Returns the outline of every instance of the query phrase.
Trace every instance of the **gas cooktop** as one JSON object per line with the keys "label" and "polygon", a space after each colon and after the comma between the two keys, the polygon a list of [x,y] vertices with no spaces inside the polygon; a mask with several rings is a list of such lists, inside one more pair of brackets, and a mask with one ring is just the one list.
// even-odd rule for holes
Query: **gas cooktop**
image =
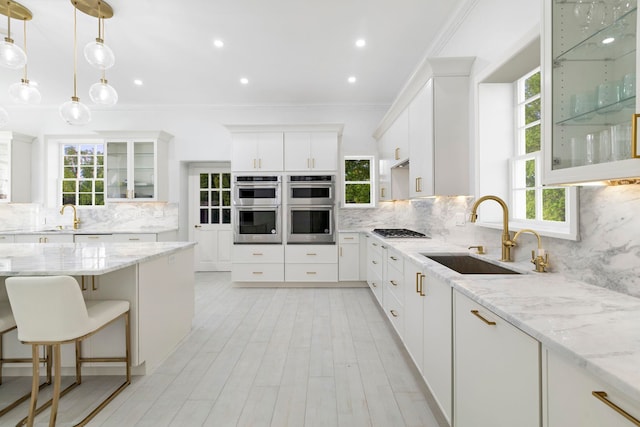
{"label": "gas cooktop", "polygon": [[383,237],[388,238],[430,238],[422,233],[407,229],[374,229],[373,232]]}

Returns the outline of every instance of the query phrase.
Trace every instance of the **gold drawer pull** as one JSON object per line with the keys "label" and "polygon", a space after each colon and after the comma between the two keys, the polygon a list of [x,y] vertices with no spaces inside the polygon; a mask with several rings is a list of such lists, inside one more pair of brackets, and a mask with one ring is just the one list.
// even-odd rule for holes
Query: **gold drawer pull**
{"label": "gold drawer pull", "polygon": [[99,236],[87,236],[88,239],[99,239]]}
{"label": "gold drawer pull", "polygon": [[419,272],[417,272],[416,275],[416,281],[415,279],[416,287],[416,293],[420,293],[420,289],[419,285],[421,273]]}
{"label": "gold drawer pull", "polygon": [[488,325],[492,325],[490,326],[496,325],[496,322],[488,320],[481,315],[480,315],[478,310],[471,310],[471,313],[480,319]]}
{"label": "gold drawer pull", "polygon": [[352,240],[355,238],[353,237],[345,237],[342,239],[347,240]]}
{"label": "gold drawer pull", "polygon": [[261,271],[255,271],[251,273],[254,275],[261,275],[264,273]]}
{"label": "gold drawer pull", "polygon": [[376,282],[372,282],[371,286],[372,284],[372,287],[376,288],[378,286],[374,283]]}
{"label": "gold drawer pull", "polygon": [[139,238],[128,238],[129,241],[138,241],[141,239]]}
{"label": "gold drawer pull", "polygon": [[394,286],[398,286],[397,282],[393,280],[390,280],[390,283]]}
{"label": "gold drawer pull", "polygon": [[394,317],[398,317],[398,313],[394,310],[390,310],[391,315]]}
{"label": "gold drawer pull", "polygon": [[390,256],[390,259],[394,261],[396,261],[399,259],[393,256]]}
{"label": "gold drawer pull", "polygon": [[310,256],[315,256],[318,254],[316,253],[308,253],[305,255]]}
{"label": "gold drawer pull", "polygon": [[264,254],[262,253],[252,253],[253,256],[261,256]]}
{"label": "gold drawer pull", "polygon": [[376,246],[377,248],[378,244],[376,243],[372,243],[372,246]]}
{"label": "gold drawer pull", "polygon": [[387,246],[383,245],[380,247],[383,249],[387,249]]}
{"label": "gold drawer pull", "polygon": [[601,401],[625,418],[635,425],[640,427],[640,420],[639,420],[624,410],[608,399],[606,392],[602,391],[593,391],[591,394]]}
{"label": "gold drawer pull", "polygon": [[96,285],[96,283],[95,276],[91,276],[92,285],[92,289],[93,291],[97,291],[98,289]]}
{"label": "gold drawer pull", "polygon": [[374,260],[373,259],[372,264],[377,265],[378,263]]}
{"label": "gold drawer pull", "polygon": [[419,290],[420,296],[426,296],[424,293],[424,278],[427,277],[423,274],[420,274],[420,288]]}
{"label": "gold drawer pull", "polygon": [[318,273],[314,271],[309,271],[311,272],[306,272],[307,275],[315,275]]}

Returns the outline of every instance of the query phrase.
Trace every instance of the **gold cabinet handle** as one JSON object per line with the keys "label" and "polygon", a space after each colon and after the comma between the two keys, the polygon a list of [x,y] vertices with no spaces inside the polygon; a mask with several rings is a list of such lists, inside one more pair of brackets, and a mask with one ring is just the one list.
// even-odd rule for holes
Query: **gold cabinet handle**
{"label": "gold cabinet handle", "polygon": [[96,283],[95,276],[91,276],[92,284],[92,289],[93,291],[97,291],[98,289],[96,285]]}
{"label": "gold cabinet handle", "polygon": [[400,158],[399,156],[399,152],[400,148],[398,147],[396,148],[395,148],[394,152],[394,156],[395,160],[399,160]]}
{"label": "gold cabinet handle", "polygon": [[139,238],[128,238],[129,241],[138,241],[141,239]]}
{"label": "gold cabinet handle", "polygon": [[81,276],[81,290],[86,292],[87,288],[85,284],[85,276]]}
{"label": "gold cabinet handle", "polygon": [[194,228],[201,228],[202,226],[198,224],[199,225],[194,225]]}
{"label": "gold cabinet handle", "polygon": [[390,256],[390,259],[394,261],[396,261],[399,259],[393,256]]}
{"label": "gold cabinet handle", "polygon": [[397,314],[396,310],[390,310],[391,315],[394,317],[398,317],[398,312]]}
{"label": "gold cabinet handle", "polygon": [[419,282],[420,284],[420,278],[421,274],[422,273],[418,272],[416,274],[415,284],[416,282],[416,293],[420,294],[420,287]]}
{"label": "gold cabinet handle", "polygon": [[420,296],[426,296],[424,293],[424,278],[427,277],[423,274],[420,274]]}
{"label": "gold cabinet handle", "polygon": [[372,243],[372,246],[376,246],[377,248],[378,244],[376,243]]}
{"label": "gold cabinet handle", "polygon": [[415,191],[418,192],[422,192],[422,188],[421,184],[422,182],[422,178],[420,177],[416,177],[415,182]]}
{"label": "gold cabinet handle", "polygon": [[310,256],[315,256],[318,254],[316,253],[308,253],[305,255]]}
{"label": "gold cabinet handle", "polygon": [[352,240],[355,238],[353,237],[344,237],[344,240]]}
{"label": "gold cabinet handle", "polygon": [[480,319],[485,323],[492,326],[496,325],[496,322],[488,320],[481,315],[480,315],[478,310],[471,310],[471,313]]}
{"label": "gold cabinet handle", "polygon": [[255,252],[251,254],[253,255],[251,256],[262,256],[263,254],[264,253],[259,253]]}
{"label": "gold cabinet handle", "polygon": [[374,260],[372,260],[372,264],[377,265],[378,263]]}
{"label": "gold cabinet handle", "polygon": [[387,249],[387,246],[383,245],[381,245],[382,250],[383,249]]}
{"label": "gold cabinet handle", "polygon": [[254,275],[261,275],[264,273],[261,271],[255,271],[251,273]]}
{"label": "gold cabinet handle", "polygon": [[378,286],[374,283],[376,282],[372,282],[371,286],[372,284],[372,287],[376,288]]}
{"label": "gold cabinet handle", "polygon": [[390,280],[390,283],[394,286],[398,286],[397,282],[393,280]]}
{"label": "gold cabinet handle", "polygon": [[314,271],[309,271],[311,272],[306,272],[307,275],[315,275],[318,273]]}
{"label": "gold cabinet handle", "polygon": [[639,420],[624,410],[608,399],[607,393],[603,391],[593,391],[592,395],[604,403],[636,426],[640,427],[640,420]]}
{"label": "gold cabinet handle", "polygon": [[384,198],[385,196],[385,188],[383,188],[385,187],[381,188],[381,197]]}

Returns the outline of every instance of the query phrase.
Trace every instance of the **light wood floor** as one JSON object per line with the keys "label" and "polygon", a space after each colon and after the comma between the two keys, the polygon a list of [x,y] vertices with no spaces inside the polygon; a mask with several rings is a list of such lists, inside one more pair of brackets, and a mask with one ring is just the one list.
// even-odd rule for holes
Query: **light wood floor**
{"label": "light wood floor", "polygon": [[[191,334],[154,374],[143,377],[134,377],[133,383],[91,422],[89,426],[178,426],[182,427],[201,426],[375,426],[388,427],[411,426],[439,427],[429,407],[421,384],[406,361],[406,355],[394,338],[394,333],[378,308],[368,288],[333,288],[315,289],[293,288],[236,288],[231,286],[229,273],[197,273],[196,314]],[[59,426],[69,426],[94,402],[112,391],[120,377],[86,377],[82,385],[61,400],[58,421]],[[26,413],[28,407],[24,404],[0,419],[0,426],[13,425]],[[23,381],[28,389],[28,378],[6,378],[0,389],[0,402],[6,399],[12,385]],[[48,411],[36,418],[38,425],[48,425]],[[42,393],[43,399],[49,394],[45,388]]]}

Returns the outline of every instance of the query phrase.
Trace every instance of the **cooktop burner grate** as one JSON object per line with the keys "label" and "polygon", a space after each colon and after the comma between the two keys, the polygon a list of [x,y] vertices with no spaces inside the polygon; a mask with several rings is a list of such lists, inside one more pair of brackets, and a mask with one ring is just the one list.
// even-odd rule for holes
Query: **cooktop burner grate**
{"label": "cooktop burner grate", "polygon": [[407,229],[374,229],[373,232],[383,237],[388,238],[430,238],[422,233]]}

